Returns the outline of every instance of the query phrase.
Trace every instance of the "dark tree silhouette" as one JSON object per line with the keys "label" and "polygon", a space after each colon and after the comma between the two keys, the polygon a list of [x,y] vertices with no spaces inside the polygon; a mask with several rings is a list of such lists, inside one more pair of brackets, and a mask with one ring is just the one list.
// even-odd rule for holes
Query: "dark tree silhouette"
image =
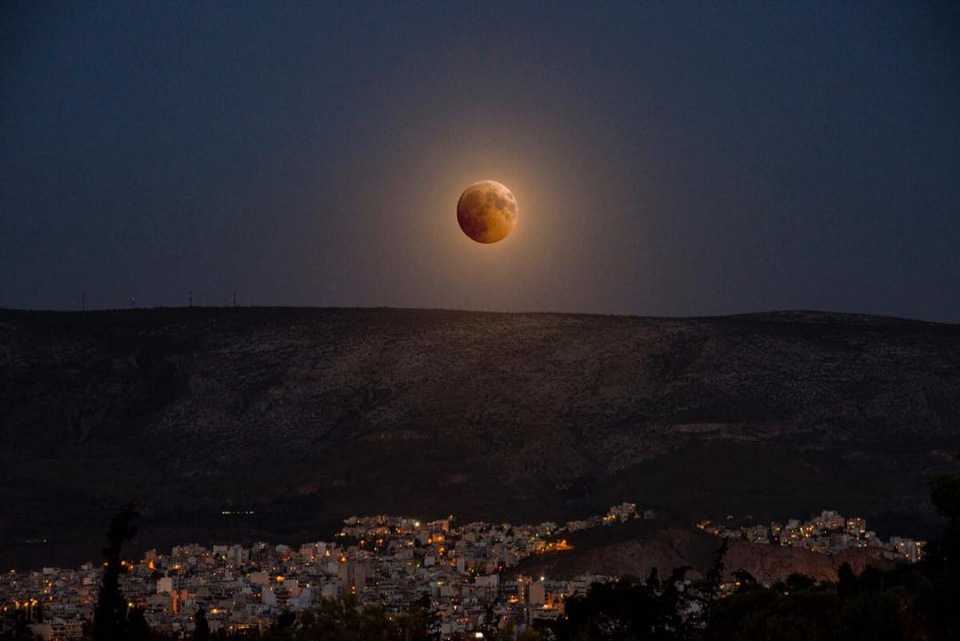
{"label": "dark tree silhouette", "polygon": [[942,475],[934,478],[931,483],[931,500],[937,509],[947,521],[947,527],[941,543],[941,554],[946,566],[955,572],[960,570],[960,474]]}
{"label": "dark tree silhouette", "polygon": [[744,592],[752,589],[758,586],[758,583],[754,576],[744,569],[739,569],[733,573],[737,584],[737,591]]}
{"label": "dark tree silhouette", "polygon": [[210,628],[206,616],[206,612],[205,608],[201,606],[198,609],[195,615],[195,625],[193,637],[194,641],[209,641],[210,637]]}
{"label": "dark tree silhouette", "polygon": [[838,595],[841,600],[846,600],[854,596],[858,592],[857,579],[849,563],[844,562],[838,570],[838,580],[837,589]]}
{"label": "dark tree silhouette", "polygon": [[136,607],[128,609],[127,622],[127,639],[130,641],[149,641],[151,636],[149,626],[146,621],[143,609]]}
{"label": "dark tree silhouette", "polygon": [[723,578],[725,571],[725,564],[724,560],[729,547],[728,539],[723,539],[719,547],[715,550],[713,563],[700,587],[699,593],[700,608],[698,625],[704,625],[709,624],[716,604],[720,597]]}
{"label": "dark tree silhouette", "polygon": [[136,532],[135,521],[139,515],[131,503],[113,518],[107,535],[108,543],[103,550],[105,565],[100,587],[97,605],[94,614],[94,641],[128,641],[130,638],[128,622],[127,602],[119,587],[119,577],[121,570],[121,554],[124,543],[133,538]]}
{"label": "dark tree silhouette", "polygon": [[568,600],[565,607],[566,617],[546,626],[555,638],[561,641],[616,641],[632,639],[643,639],[651,641],[670,641],[686,639],[687,632],[678,611],[678,595],[673,588],[673,579],[666,586],[662,585],[656,573],[652,573],[644,583],[628,576],[611,583],[598,583],[591,586],[586,595],[577,595]]}
{"label": "dark tree silhouette", "polygon": [[960,638],[960,610],[957,606],[960,601],[960,473],[934,477],[931,482],[931,501],[940,513],[947,521],[946,529],[940,541],[933,547],[927,564],[934,583],[933,598],[936,618],[945,634]]}

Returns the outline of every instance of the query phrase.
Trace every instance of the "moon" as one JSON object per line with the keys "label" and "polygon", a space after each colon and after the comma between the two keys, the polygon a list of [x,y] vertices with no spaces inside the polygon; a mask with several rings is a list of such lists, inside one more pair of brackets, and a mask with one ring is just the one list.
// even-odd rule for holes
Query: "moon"
{"label": "moon", "polygon": [[489,244],[499,242],[508,236],[516,226],[518,217],[518,204],[514,194],[504,185],[494,180],[484,180],[470,185],[462,192],[457,205],[457,218],[462,231],[470,238],[478,243]]}

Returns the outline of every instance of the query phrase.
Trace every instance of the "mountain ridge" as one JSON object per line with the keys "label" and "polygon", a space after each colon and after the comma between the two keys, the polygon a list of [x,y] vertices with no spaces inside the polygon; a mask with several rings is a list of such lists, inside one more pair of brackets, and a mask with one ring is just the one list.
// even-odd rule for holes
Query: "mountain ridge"
{"label": "mountain ridge", "polygon": [[[308,535],[352,513],[399,512],[515,521],[583,515],[624,499],[656,505],[697,517],[728,511],[776,516],[833,507],[865,514],[932,518],[924,487],[929,474],[955,468],[960,430],[960,325],[906,319],[805,311],[681,318],[380,308],[246,308],[240,307],[61,312],[0,311],[0,470],[0,545],[48,536],[84,541],[112,507],[134,497],[157,528],[194,524],[196,531]],[[253,523],[223,523],[224,506],[250,506],[258,515]]]}

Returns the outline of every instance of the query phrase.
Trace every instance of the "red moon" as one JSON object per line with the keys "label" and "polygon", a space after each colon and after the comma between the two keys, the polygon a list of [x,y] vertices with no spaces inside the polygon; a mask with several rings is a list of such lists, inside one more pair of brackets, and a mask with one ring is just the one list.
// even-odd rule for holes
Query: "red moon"
{"label": "red moon", "polygon": [[486,244],[496,243],[509,235],[517,224],[518,214],[518,203],[511,191],[498,181],[486,180],[472,184],[465,189],[459,199],[457,206],[457,218],[462,231],[474,241]]}

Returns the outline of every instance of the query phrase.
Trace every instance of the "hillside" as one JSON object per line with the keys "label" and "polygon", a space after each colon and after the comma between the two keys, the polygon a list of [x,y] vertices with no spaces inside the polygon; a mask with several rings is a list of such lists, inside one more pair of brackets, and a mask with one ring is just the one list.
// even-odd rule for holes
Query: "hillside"
{"label": "hillside", "polygon": [[[385,512],[519,521],[584,515],[625,499],[695,517],[732,513],[781,517],[829,507],[879,518],[928,518],[925,476],[952,467],[960,445],[960,326],[811,312],[686,319],[374,309],[196,308],[79,313],[0,311],[0,544],[22,556],[28,538],[85,545],[95,552],[107,516],[119,503],[135,497],[145,508],[144,544],[187,536],[316,538],[347,514]],[[253,515],[223,515],[240,509]]]}
{"label": "hillside", "polygon": [[[662,576],[669,576],[674,570],[686,569],[690,578],[706,576],[714,566],[722,540],[670,518],[650,521],[637,521],[581,531],[565,537],[572,546],[572,550],[529,557],[509,571],[509,575],[546,576],[553,578],[572,578],[586,574],[613,576],[631,575],[645,579],[654,568]],[[818,580],[836,581],[839,567],[847,562],[858,575],[868,564],[876,567],[889,567],[893,563],[883,559],[878,550],[850,548],[835,555],[825,555],[797,547],[751,543],[744,540],[732,540],[723,558],[726,579],[732,580],[736,571],[744,569],[766,586],[785,579],[794,573],[800,573]]]}

